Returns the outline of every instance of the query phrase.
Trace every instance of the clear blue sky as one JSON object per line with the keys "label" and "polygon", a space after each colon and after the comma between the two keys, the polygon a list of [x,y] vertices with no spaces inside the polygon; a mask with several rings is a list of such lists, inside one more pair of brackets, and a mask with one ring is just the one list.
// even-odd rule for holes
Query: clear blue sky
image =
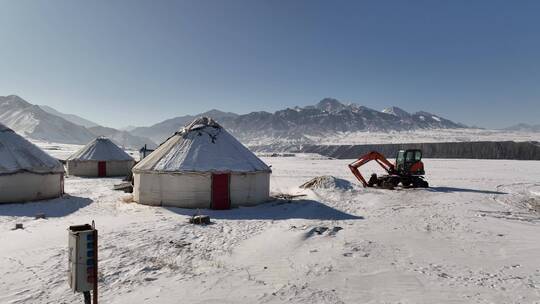
{"label": "clear blue sky", "polygon": [[243,113],[262,110],[273,111],[289,106],[313,104],[326,96],[379,109],[393,104],[410,111],[427,110],[467,124],[488,127],[502,127],[519,122],[540,123],[540,1],[235,1],[228,0],[204,1],[120,1],[110,0],[88,1],[66,1],[0,0],[0,95],[17,94],[33,103],[49,105],[63,112],[74,113],[108,126],[147,125],[175,116],[201,112],[212,108]]}

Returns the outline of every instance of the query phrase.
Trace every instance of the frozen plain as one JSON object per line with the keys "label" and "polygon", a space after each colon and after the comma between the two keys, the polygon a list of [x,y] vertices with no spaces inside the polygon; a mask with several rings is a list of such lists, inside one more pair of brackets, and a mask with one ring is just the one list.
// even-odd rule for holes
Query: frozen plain
{"label": "frozen plain", "polygon": [[[263,158],[272,168],[271,188],[274,193],[303,194],[307,196],[290,201],[277,200],[260,206],[223,211],[199,210],[212,216],[213,225],[196,227],[186,222],[195,210],[153,207],[124,202],[130,195],[110,190],[119,179],[96,179],[66,178],[67,197],[50,201],[0,206],[0,303],[82,303],[82,295],[70,292],[67,281],[67,226],[95,221],[100,233],[100,300],[104,303],[540,303],[540,162],[496,160],[424,160],[431,189],[407,189],[392,191],[357,187],[351,190],[329,189],[310,190],[298,189],[299,185],[316,176],[331,175],[355,182],[346,165],[352,160],[332,160],[311,156]],[[335,233],[313,233],[314,227],[343,228]],[[43,211],[49,218],[36,220],[33,215]],[[11,230],[15,223],[24,223],[25,230]],[[376,167],[367,167],[364,172],[372,172]]]}

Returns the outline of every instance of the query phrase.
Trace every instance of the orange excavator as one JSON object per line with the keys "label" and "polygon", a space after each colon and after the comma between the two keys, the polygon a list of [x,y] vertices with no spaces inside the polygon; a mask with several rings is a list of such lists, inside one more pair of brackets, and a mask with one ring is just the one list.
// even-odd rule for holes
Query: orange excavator
{"label": "orange excavator", "polygon": [[[422,161],[422,151],[418,149],[399,150],[396,160],[394,165],[380,153],[375,151],[370,152],[364,155],[354,162],[349,165],[350,170],[363,185],[365,187],[379,187],[389,189],[393,189],[400,184],[405,188],[415,188],[419,187],[424,188],[430,187],[428,183],[424,178],[425,171]],[[368,181],[365,180],[358,168],[372,160],[376,161],[387,173],[386,175],[377,176],[374,172]]]}

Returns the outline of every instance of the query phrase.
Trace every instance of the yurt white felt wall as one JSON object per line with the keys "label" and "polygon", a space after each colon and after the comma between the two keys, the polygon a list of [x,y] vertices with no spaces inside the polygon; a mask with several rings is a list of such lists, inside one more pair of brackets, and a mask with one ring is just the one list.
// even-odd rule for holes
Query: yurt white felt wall
{"label": "yurt white felt wall", "polygon": [[175,134],[133,168],[134,178],[134,200],[142,204],[184,207],[185,208],[206,208],[225,209],[236,206],[245,205],[252,205],[267,201],[269,197],[269,188],[271,171],[269,167],[218,124],[210,118],[203,117],[196,120]]}
{"label": "yurt white felt wall", "polygon": [[68,175],[88,177],[124,176],[131,174],[131,170],[135,163],[134,159],[123,150],[107,138],[102,137],[98,137],[68,158],[66,162]]}
{"label": "yurt white felt wall", "polygon": [[63,184],[64,170],[63,166],[60,162],[4,125],[0,124],[0,203],[9,203],[30,201],[55,198],[63,195]]}

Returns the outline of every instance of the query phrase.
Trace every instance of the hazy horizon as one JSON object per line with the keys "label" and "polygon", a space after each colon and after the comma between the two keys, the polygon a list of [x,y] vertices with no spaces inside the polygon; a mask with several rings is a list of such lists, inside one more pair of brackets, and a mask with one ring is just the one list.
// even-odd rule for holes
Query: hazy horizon
{"label": "hazy horizon", "polygon": [[410,112],[424,110],[464,124],[488,128],[502,128],[519,123],[539,124],[540,110],[540,21],[536,18],[540,3],[535,1],[512,3],[501,1],[404,2],[398,1],[377,2],[273,1],[105,1],[83,2],[60,0],[46,2],[22,1],[3,1],[0,13],[0,36],[4,42],[0,52],[0,95],[18,95],[31,103],[47,105],[65,113],[74,114],[108,127],[147,126],[171,118],[215,109],[243,114],[255,111],[272,112],[289,107],[311,105],[328,96],[346,103],[352,102],[378,110],[395,105]]}

